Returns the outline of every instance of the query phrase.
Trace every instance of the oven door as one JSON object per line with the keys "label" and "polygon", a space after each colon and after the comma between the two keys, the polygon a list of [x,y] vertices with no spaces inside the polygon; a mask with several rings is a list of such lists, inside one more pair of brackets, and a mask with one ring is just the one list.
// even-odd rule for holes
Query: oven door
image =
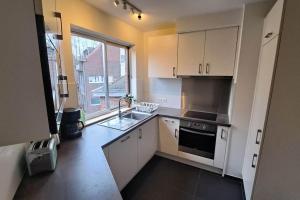
{"label": "oven door", "polygon": [[213,132],[203,131],[198,130],[189,128],[181,127],[180,126],[179,133],[179,149],[180,151],[192,154],[211,159],[214,159],[215,146],[216,142],[216,133]]}

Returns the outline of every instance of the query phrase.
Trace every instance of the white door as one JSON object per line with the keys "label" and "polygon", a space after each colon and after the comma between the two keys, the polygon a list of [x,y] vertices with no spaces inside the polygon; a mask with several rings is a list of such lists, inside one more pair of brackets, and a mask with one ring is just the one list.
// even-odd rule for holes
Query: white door
{"label": "white door", "polygon": [[204,72],[203,63],[204,53],[205,37],[205,33],[206,32],[202,31],[201,32],[197,32],[189,33],[179,34],[178,39],[178,69],[177,74],[180,75],[187,75],[198,76],[203,74]]}
{"label": "white door", "polygon": [[157,149],[158,143],[158,120],[159,119],[155,118],[143,125],[137,130],[139,131],[138,138],[138,169],[140,169],[152,158],[155,153]]}
{"label": "white door", "polygon": [[226,152],[227,139],[228,137],[229,131],[228,133],[229,129],[230,128],[226,127],[218,126],[216,142],[215,151],[214,162],[213,166],[218,168],[223,169],[224,165],[225,158]]}
{"label": "white door", "polygon": [[234,72],[236,53],[237,42],[238,34],[238,27],[231,27],[233,28],[218,29],[214,30],[206,31],[205,51],[204,62],[204,71],[205,75],[210,76],[233,76]]}
{"label": "white door", "polygon": [[137,160],[138,156],[137,143],[137,138],[138,130],[134,130],[134,131],[130,133],[118,140],[113,143],[109,146],[109,160],[111,170],[120,191],[125,187],[128,182],[132,179],[137,172],[138,171]]}
{"label": "white door", "polygon": [[159,151],[172,155],[174,155],[176,156],[178,152],[178,146],[179,126],[179,120],[177,119],[168,118],[164,117],[160,117],[159,120]]}
{"label": "white door", "polygon": [[263,44],[267,43],[269,41],[279,34],[281,23],[282,14],[283,10],[284,0],[277,0],[273,7],[266,17],[264,21],[263,38]]}
{"label": "white door", "polygon": [[246,149],[243,170],[243,176],[245,191],[247,199],[251,198],[252,189],[255,176],[257,159],[258,159],[261,142],[268,104],[268,102],[273,74],[276,55],[278,40],[277,36],[263,46],[261,50],[261,54],[258,71],[255,89],[254,98],[248,136]]}
{"label": "white door", "polygon": [[176,78],[177,66],[177,35],[173,34],[175,35],[170,35],[160,36],[150,37],[148,40],[148,76],[150,77],[161,78]]}

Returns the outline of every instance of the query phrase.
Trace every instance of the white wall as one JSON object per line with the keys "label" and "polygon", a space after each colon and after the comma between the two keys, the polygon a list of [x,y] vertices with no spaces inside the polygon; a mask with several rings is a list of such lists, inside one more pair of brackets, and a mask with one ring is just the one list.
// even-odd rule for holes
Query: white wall
{"label": "white wall", "polygon": [[264,17],[270,7],[270,3],[256,3],[246,5],[244,9],[244,17],[242,23],[242,31],[238,66],[235,83],[233,86],[234,92],[232,97],[231,114],[231,125],[232,123],[231,132],[232,136],[229,151],[227,174],[237,177],[242,177],[242,169],[246,144],[249,124],[252,106],[255,83],[258,64],[261,40]]}
{"label": "white wall", "polygon": [[23,176],[25,169],[24,150],[25,144],[17,144],[19,145],[14,145],[2,147],[0,147],[0,199],[3,200],[11,200],[13,197]]}

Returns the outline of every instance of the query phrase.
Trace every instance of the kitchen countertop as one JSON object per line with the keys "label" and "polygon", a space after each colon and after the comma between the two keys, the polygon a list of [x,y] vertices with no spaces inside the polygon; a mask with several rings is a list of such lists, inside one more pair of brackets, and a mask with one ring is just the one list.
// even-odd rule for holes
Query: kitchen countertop
{"label": "kitchen countertop", "polygon": [[[181,119],[187,119],[195,121],[206,121],[202,120],[192,119],[183,117],[184,111],[179,109],[167,108],[160,108],[148,118],[142,121],[136,125],[124,131],[113,129],[95,124],[86,127],[83,131],[82,137],[77,139],[62,142],[58,151],[58,159],[56,169],[54,172],[46,173],[31,177],[26,173],[13,199],[48,200],[53,199],[58,200],[63,199],[78,200],[87,199],[91,200],[95,199],[108,200],[117,200],[122,198],[113,177],[103,151],[102,148],[110,144],[130,132],[137,127],[157,116],[171,117]],[[219,114],[216,122],[208,121],[211,123],[226,126],[231,126],[228,122],[228,117]]]}

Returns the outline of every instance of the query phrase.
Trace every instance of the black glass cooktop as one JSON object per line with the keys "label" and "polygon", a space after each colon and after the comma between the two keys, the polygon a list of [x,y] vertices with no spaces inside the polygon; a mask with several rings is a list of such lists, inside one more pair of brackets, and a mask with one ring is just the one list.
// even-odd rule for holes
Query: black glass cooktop
{"label": "black glass cooktop", "polygon": [[213,121],[216,121],[217,117],[217,114],[213,113],[200,112],[196,111],[187,111],[184,115],[184,117],[188,117],[192,118],[201,119]]}

